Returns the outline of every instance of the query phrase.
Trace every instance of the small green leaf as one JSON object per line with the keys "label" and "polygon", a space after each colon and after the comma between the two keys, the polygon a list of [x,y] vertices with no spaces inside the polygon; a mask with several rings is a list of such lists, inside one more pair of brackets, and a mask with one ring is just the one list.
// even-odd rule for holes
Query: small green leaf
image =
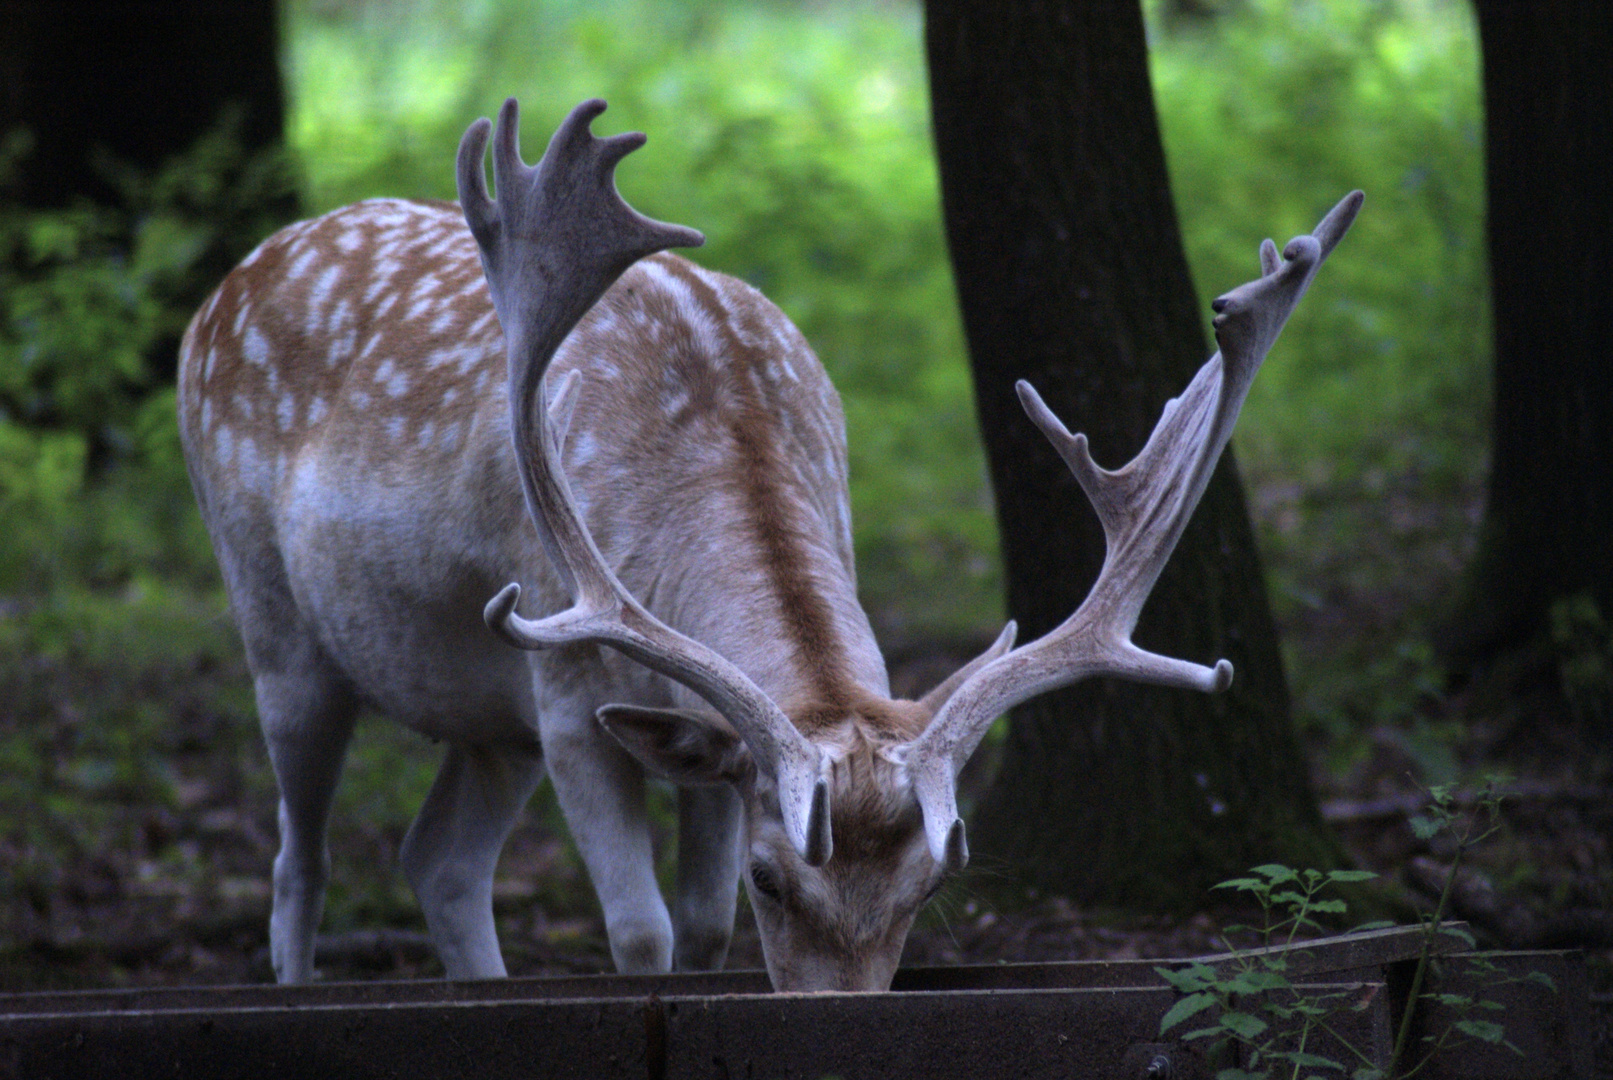
{"label": "small green leaf", "polygon": [[1373,880],[1379,876],[1374,872],[1363,870],[1335,870],[1328,873],[1328,881],[1336,883],[1352,883]]}
{"label": "small green leaf", "polygon": [[1197,1029],[1179,1037],[1181,1041],[1186,1042],[1208,1037],[1217,1037],[1226,1035],[1225,1031],[1219,1024],[1212,1027]]}
{"label": "small green leaf", "polygon": [[1348,931],[1348,933],[1359,933],[1390,928],[1398,925],[1392,920],[1373,920],[1359,925]]}
{"label": "small green leaf", "polygon": [[1266,864],[1252,868],[1251,873],[1258,874],[1269,879],[1273,885],[1295,880],[1299,877],[1294,870],[1280,864]]}
{"label": "small green leaf", "polygon": [[1175,989],[1184,993],[1203,991],[1216,985],[1219,977],[1215,969],[1201,963],[1194,963],[1182,968],[1169,968],[1158,966],[1154,967],[1155,972]]}
{"label": "small green leaf", "polygon": [[1269,1027],[1267,1022],[1249,1013],[1230,1009],[1220,1017],[1220,1026],[1246,1039],[1253,1039]]}
{"label": "small green leaf", "polygon": [[1417,839],[1424,840],[1430,839],[1438,833],[1441,827],[1440,823],[1426,816],[1416,814],[1407,821]]}
{"label": "small green leaf", "polygon": [[1458,1031],[1470,1037],[1494,1044],[1501,1042],[1505,1032],[1503,1026],[1495,1022],[1469,1019],[1455,1021],[1453,1027]]}
{"label": "small green leaf", "polygon": [[1211,887],[1215,889],[1224,889],[1231,888],[1246,891],[1264,890],[1267,886],[1265,882],[1250,878],[1236,878],[1222,881]]}
{"label": "small green leaf", "polygon": [[1461,939],[1469,948],[1476,948],[1476,937],[1464,926],[1449,924],[1442,924],[1439,928],[1439,932]]}
{"label": "small green leaf", "polygon": [[1313,900],[1310,906],[1313,911],[1329,914],[1344,914],[1347,910],[1347,902],[1337,899],[1329,899],[1327,900]]}
{"label": "small green leaf", "polygon": [[1242,994],[1252,994],[1270,990],[1290,988],[1291,984],[1285,976],[1273,971],[1256,969],[1237,974],[1223,983],[1222,987],[1227,993]]}
{"label": "small green leaf", "polygon": [[1533,982],[1544,986],[1555,994],[1558,992],[1555,983],[1549,975],[1543,972],[1537,971],[1532,971],[1524,976],[1525,981]]}
{"label": "small green leaf", "polygon": [[1195,993],[1178,1000],[1161,1019],[1159,1030],[1161,1035],[1186,1019],[1215,1004],[1217,999],[1212,993]]}

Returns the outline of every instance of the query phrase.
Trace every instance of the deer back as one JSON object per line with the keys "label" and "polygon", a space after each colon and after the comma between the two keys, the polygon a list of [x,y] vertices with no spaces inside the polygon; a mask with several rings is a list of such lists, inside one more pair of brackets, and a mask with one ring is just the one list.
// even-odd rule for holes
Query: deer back
{"label": "deer back", "polygon": [[[374,199],[289,227],[269,238],[230,275],[195,317],[184,338],[180,376],[181,426],[198,494],[237,607],[274,604],[323,627],[328,645],[360,682],[388,683],[406,660],[366,660],[364,656],[417,638],[422,650],[456,642],[477,651],[503,650],[477,617],[488,595],[513,578],[534,591],[527,604],[540,611],[563,604],[526,512],[509,436],[505,346],[473,240],[456,205]],[[784,696],[824,696],[885,675],[854,592],[843,414],[831,382],[793,324],[756,289],[663,253],[631,267],[567,338],[549,372],[551,386],[573,369],[585,375],[562,450],[572,488],[600,549],[628,586],[665,620],[715,648]],[[338,627],[388,626],[389,644],[372,632],[343,636]]]}

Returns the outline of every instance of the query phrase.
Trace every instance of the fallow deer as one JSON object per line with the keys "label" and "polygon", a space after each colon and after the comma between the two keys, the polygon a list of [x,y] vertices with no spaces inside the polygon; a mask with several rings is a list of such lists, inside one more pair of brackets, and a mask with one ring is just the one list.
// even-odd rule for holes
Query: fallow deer
{"label": "fallow deer", "polygon": [[[449,977],[504,975],[491,907],[495,861],[516,817],[547,770],[601,903],[614,961],[626,973],[719,967],[725,961],[742,877],[776,989],[886,989],[917,910],[968,858],[954,782],[995,715],[1035,695],[1096,673],[1209,691],[1227,687],[1232,671],[1144,653],[1128,640],[1141,607],[1205,486],[1263,355],[1361,203],[1355,192],[1281,254],[1264,242],[1261,278],[1215,301],[1218,353],[1172,403],[1136,461],[1104,472],[1025,383],[1023,405],[1086,489],[1105,526],[1109,556],[1088,600],[1055,632],[1015,650],[1011,623],[992,648],[919,701],[891,700],[885,666],[855,591],[843,414],[828,376],[791,321],[752,288],[662,251],[703,242],[699,232],[642,218],[616,194],[614,167],[644,136],[594,137],[588,128],[605,104],[587,101],[568,115],[535,169],[520,162],[515,101],[503,105],[492,151],[497,200],[489,199],[483,159],[492,124],[480,119],[466,131],[456,163],[461,204],[371,200],[278,231],[232,272],[193,320],[181,346],[180,419],[188,466],[242,635],[281,801],[271,920],[271,959],[281,982],[309,979],[328,870],[325,824],[357,712],[372,707],[447,745],[442,768],[400,851]],[[678,783],[679,869],[670,913],[656,885],[644,793],[647,771]]]}

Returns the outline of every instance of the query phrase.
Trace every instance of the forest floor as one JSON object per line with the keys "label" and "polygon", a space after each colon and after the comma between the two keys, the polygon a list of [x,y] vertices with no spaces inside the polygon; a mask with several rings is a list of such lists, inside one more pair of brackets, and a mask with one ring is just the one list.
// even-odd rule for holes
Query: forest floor
{"label": "forest floor", "polygon": [[[1569,724],[1552,694],[1514,696],[1501,708],[1442,692],[1426,677],[1411,631],[1464,559],[1448,538],[1461,530],[1439,515],[1471,515],[1471,507],[1429,508],[1382,496],[1392,531],[1379,544],[1397,569],[1374,576],[1359,547],[1349,569],[1300,563],[1305,529],[1338,529],[1324,505],[1302,506],[1306,494],[1255,486],[1253,503],[1274,562],[1278,612],[1290,653],[1330,656],[1385,685],[1351,716],[1302,725],[1324,814],[1358,866],[1378,872],[1407,905],[1430,910],[1452,853],[1447,839],[1419,840],[1408,822],[1427,805],[1426,784],[1451,781],[1457,805],[1468,810],[1486,772],[1510,772],[1499,832],[1474,849],[1454,891],[1452,915],[1470,922],[1483,946],[1511,948],[1584,947],[1599,1015],[1599,1069],[1613,1076],[1609,991],[1613,989],[1613,794],[1606,752],[1582,743],[1595,724]],[[86,764],[63,766],[63,774],[110,794],[95,814],[101,838],[54,843],[13,827],[0,837],[0,865],[10,865],[0,916],[0,990],[255,982],[272,978],[267,957],[268,876],[276,847],[274,796],[260,742],[235,716],[210,704],[247,681],[238,666],[205,664],[143,689],[163,715],[167,798],[146,802]],[[408,814],[395,806],[422,793],[396,791],[397,755],[422,752],[389,724],[362,724],[358,740],[379,739],[379,750],[354,757],[332,834],[333,900],[317,962],[325,979],[413,978],[441,973],[394,860]],[[1193,956],[1224,950],[1220,927],[1250,914],[1223,907],[1176,919],[1082,910],[1058,897],[1034,897],[1017,911],[996,909],[973,895],[965,877],[920,919],[903,960],[909,964]],[[571,974],[610,970],[601,919],[554,807],[540,796],[506,847],[495,889],[500,935],[512,974]],[[49,721],[69,730],[77,720],[71,703],[93,676],[41,657],[27,683],[56,702]],[[742,901],[729,967],[761,966],[755,929]],[[907,652],[892,681],[922,685],[945,658],[922,649]],[[1325,672],[1295,686],[1301,713],[1325,690]],[[1386,647],[1394,656],[1386,667],[1365,657]],[[11,687],[13,717],[31,711]],[[1314,594],[1292,583],[1325,582]]]}

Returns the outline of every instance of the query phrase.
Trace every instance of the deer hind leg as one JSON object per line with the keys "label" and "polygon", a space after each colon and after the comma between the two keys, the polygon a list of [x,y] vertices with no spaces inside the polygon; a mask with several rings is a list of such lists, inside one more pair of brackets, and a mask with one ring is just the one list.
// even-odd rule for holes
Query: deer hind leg
{"label": "deer hind leg", "polygon": [[310,662],[294,673],[258,673],[254,679],[259,712],[268,751],[281,795],[279,810],[280,849],[274,862],[272,910],[270,924],[271,958],[278,982],[301,983],[312,978],[315,936],[322,914],[330,866],[326,835],[329,813],[357,712],[356,701],[341,678]]}
{"label": "deer hind leg", "polygon": [[679,856],[673,917],[675,932],[674,966],[678,970],[718,970],[725,962],[733,932],[742,852],[740,842],[742,807],[738,794],[727,785],[679,788]]}
{"label": "deer hind leg", "polygon": [[499,978],[506,975],[493,918],[492,889],[497,860],[519,814],[543,777],[543,757],[537,747],[452,745],[418,815],[402,844],[401,865],[418,899],[447,976],[453,979]]}

